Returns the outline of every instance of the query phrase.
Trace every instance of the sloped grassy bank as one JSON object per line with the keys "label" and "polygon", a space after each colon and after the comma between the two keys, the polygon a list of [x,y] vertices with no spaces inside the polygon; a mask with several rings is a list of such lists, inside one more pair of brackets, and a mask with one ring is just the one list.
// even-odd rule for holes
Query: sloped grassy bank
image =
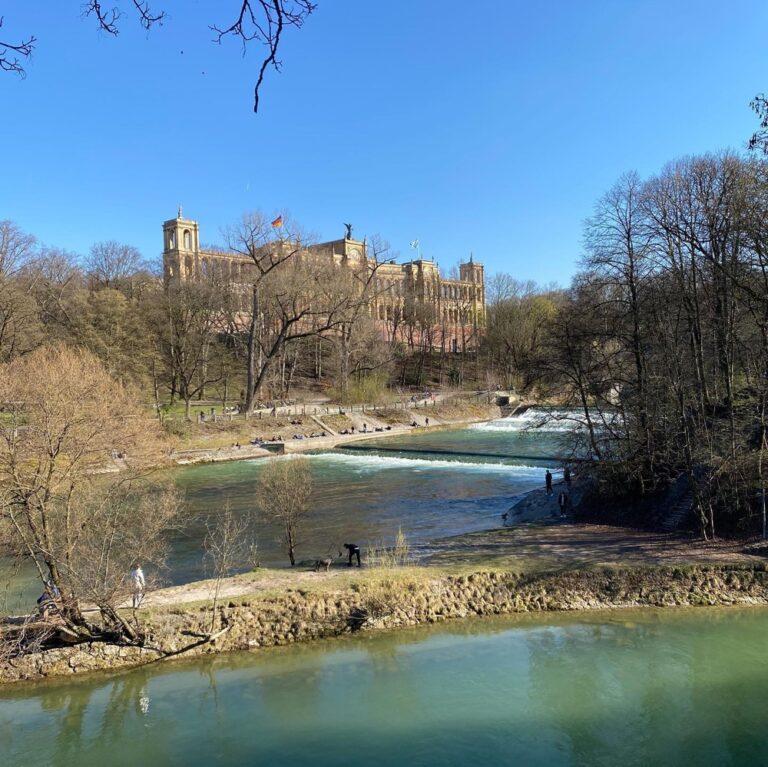
{"label": "sloped grassy bank", "polygon": [[341,588],[286,589],[282,592],[224,601],[214,612],[208,602],[156,608],[143,616],[150,633],[146,647],[121,647],[95,643],[46,650],[37,654],[4,661],[0,665],[0,684],[128,667],[157,662],[183,650],[182,657],[239,650],[251,650],[344,635],[356,631],[387,630],[472,616],[498,615],[518,612],[582,610],[639,607],[661,607],[768,604],[768,573],[762,564],[672,567],[586,569],[528,575],[502,571],[481,571],[462,574],[434,573],[428,568],[362,572],[357,579]]}

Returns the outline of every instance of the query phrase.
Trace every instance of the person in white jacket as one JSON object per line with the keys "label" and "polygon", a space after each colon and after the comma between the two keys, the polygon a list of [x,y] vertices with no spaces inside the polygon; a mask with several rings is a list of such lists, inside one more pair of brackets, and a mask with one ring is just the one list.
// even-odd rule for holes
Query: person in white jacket
{"label": "person in white jacket", "polygon": [[145,583],[145,577],[142,569],[140,563],[136,563],[130,573],[133,590],[132,604],[134,609],[139,608],[144,597]]}

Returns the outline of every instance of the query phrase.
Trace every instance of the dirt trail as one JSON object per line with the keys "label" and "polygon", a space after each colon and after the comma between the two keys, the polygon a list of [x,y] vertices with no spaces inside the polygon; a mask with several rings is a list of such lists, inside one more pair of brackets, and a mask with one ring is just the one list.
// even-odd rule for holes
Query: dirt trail
{"label": "dirt trail", "polygon": [[551,521],[523,524],[459,536],[441,541],[436,546],[436,552],[429,559],[429,563],[445,566],[456,564],[484,563],[490,567],[510,567],[531,572],[547,569],[570,569],[599,566],[637,566],[745,563],[753,564],[766,561],[764,556],[744,553],[744,541],[722,541],[708,542],[686,533],[658,533],[594,524],[577,524],[560,519]]}
{"label": "dirt trail", "polygon": [[[282,591],[316,585],[333,580],[348,573],[348,568],[340,567],[329,572],[315,572],[310,570],[258,571],[226,579],[222,582],[219,594],[219,600],[251,594]],[[215,592],[215,580],[205,580],[166,588],[148,594],[143,603],[144,608],[211,600]]]}
{"label": "dirt trail", "polygon": [[[744,553],[744,542],[736,541],[707,542],[685,534],[648,532],[601,525],[580,524],[558,521],[531,523],[456,536],[436,543],[434,553],[423,563],[427,575],[431,565],[438,568],[509,569],[531,573],[601,566],[631,566],[755,564],[767,561],[764,555]],[[264,570],[225,579],[220,590],[219,599],[338,584],[339,589],[348,586],[350,574],[363,579],[375,571],[347,567],[345,563],[339,561],[329,572],[305,570]],[[215,582],[209,580],[166,588],[148,595],[144,606],[162,606],[209,600],[213,597]]]}

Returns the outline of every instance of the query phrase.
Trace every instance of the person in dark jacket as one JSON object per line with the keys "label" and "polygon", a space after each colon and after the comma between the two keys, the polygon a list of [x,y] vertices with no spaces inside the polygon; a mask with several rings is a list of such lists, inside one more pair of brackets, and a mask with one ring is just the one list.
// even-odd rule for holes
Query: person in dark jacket
{"label": "person in dark jacket", "polygon": [[356,544],[350,543],[346,543],[342,545],[348,552],[348,566],[351,567],[353,566],[353,558],[356,557],[358,567],[361,567],[360,547]]}

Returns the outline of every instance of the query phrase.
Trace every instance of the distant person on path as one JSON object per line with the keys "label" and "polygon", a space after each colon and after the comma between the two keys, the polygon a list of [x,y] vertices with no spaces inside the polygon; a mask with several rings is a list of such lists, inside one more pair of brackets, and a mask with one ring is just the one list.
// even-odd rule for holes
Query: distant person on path
{"label": "distant person on path", "polygon": [[566,484],[570,487],[571,483],[571,473],[569,467],[566,466],[564,469],[564,480]]}
{"label": "distant person on path", "polygon": [[356,544],[344,543],[343,548],[347,549],[348,553],[348,566],[351,567],[353,566],[353,557],[356,556],[357,562],[358,567],[361,567],[360,547]]}
{"label": "distant person on path", "polygon": [[145,577],[142,569],[140,563],[136,563],[130,574],[133,590],[132,605],[135,610],[140,606],[144,598],[145,582]]}
{"label": "distant person on path", "polygon": [[501,516],[503,523],[506,526],[508,519],[509,515],[508,512],[504,512]]}
{"label": "distant person on path", "polygon": [[547,469],[545,475],[545,479],[546,491],[547,495],[552,495],[553,491],[552,482],[552,476],[551,472]]}
{"label": "distant person on path", "polygon": [[426,417],[425,420],[425,426],[428,427],[429,427],[429,417]]}
{"label": "distant person on path", "polygon": [[561,491],[558,497],[558,503],[560,510],[560,514],[561,518],[565,518],[566,516],[567,509],[569,498],[568,494],[564,491]]}

